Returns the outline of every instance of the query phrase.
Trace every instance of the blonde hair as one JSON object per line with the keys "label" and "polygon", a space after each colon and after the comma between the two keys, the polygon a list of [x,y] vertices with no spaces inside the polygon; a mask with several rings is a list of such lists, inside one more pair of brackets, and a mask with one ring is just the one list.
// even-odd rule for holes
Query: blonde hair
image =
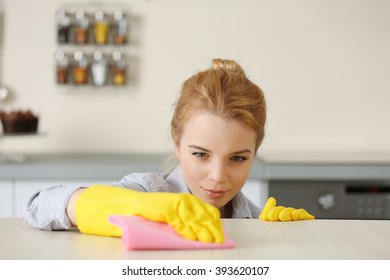
{"label": "blonde hair", "polygon": [[220,59],[213,59],[211,67],[192,76],[183,83],[179,97],[175,105],[175,110],[171,122],[171,135],[175,143],[179,144],[183,133],[186,122],[193,117],[195,113],[205,112],[214,114],[228,120],[239,120],[255,130],[257,134],[256,145],[256,152],[263,140],[265,132],[266,110],[266,105],[264,95],[261,89],[255,84],[248,79],[244,71],[239,64],[232,60]]}

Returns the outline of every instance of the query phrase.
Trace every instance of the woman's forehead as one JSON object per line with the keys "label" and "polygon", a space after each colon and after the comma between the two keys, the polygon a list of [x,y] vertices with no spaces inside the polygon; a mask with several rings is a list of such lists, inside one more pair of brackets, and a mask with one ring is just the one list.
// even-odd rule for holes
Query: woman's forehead
{"label": "woman's forehead", "polygon": [[184,145],[196,145],[208,149],[216,149],[223,148],[226,150],[233,150],[235,151],[249,149],[254,150],[256,139],[256,132],[242,121],[236,120],[227,120],[213,114],[205,113],[194,115],[185,125],[184,131],[182,139]]}

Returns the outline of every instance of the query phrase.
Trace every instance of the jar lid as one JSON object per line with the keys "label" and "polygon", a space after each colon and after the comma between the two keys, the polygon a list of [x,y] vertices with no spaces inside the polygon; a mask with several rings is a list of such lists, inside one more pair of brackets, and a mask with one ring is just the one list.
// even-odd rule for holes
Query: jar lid
{"label": "jar lid", "polygon": [[123,19],[124,15],[122,11],[120,10],[118,10],[114,12],[114,19],[118,21],[122,19]]}
{"label": "jar lid", "polygon": [[68,56],[63,52],[65,51],[59,50],[56,53],[56,59],[58,63],[59,64],[64,65],[68,64]]}
{"label": "jar lid", "polygon": [[57,18],[58,24],[62,26],[66,26],[70,25],[70,19],[66,12],[63,10],[59,10],[57,13]]}
{"label": "jar lid", "polygon": [[112,57],[113,55],[113,59],[116,61],[119,61],[122,57],[122,56],[121,52],[117,51],[115,51],[114,53],[113,51]]}
{"label": "jar lid", "polygon": [[81,20],[85,17],[85,15],[84,11],[80,10],[76,12],[76,19]]}
{"label": "jar lid", "polygon": [[104,15],[103,11],[99,10],[97,11],[96,11],[95,15],[95,19],[99,21],[103,20],[104,16]]}
{"label": "jar lid", "polygon": [[57,18],[62,18],[66,17],[66,13],[65,10],[61,9],[57,11]]}
{"label": "jar lid", "polygon": [[102,59],[103,57],[103,55],[101,51],[95,51],[93,55],[94,59],[98,61]]}
{"label": "jar lid", "polygon": [[74,59],[77,61],[81,61],[82,60],[84,55],[83,54],[80,50],[76,51],[75,51],[74,55]]}

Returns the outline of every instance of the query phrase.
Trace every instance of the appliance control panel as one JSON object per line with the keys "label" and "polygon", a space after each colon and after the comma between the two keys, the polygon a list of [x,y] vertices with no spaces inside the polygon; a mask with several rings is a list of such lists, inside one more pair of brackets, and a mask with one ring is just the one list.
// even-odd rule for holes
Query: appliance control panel
{"label": "appliance control panel", "polygon": [[278,205],[289,206],[297,208],[304,208],[319,219],[390,219],[390,182],[381,182],[327,181],[292,181],[286,180],[274,181],[270,180],[268,185],[269,189],[269,195],[276,198]]}

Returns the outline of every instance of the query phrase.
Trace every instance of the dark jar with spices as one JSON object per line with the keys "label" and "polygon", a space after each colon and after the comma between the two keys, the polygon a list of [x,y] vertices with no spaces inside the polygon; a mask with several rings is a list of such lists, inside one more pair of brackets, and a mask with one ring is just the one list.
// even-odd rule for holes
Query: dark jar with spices
{"label": "dark jar with spices", "polygon": [[69,43],[70,25],[70,19],[67,13],[63,10],[59,10],[57,14],[57,39],[59,44],[64,44]]}
{"label": "dark jar with spices", "polygon": [[119,10],[114,12],[115,26],[116,28],[114,34],[114,44],[121,45],[125,44],[127,43],[128,23],[126,18],[123,12]]}
{"label": "dark jar with spices", "polygon": [[68,57],[62,50],[58,50],[56,54],[56,76],[57,84],[67,84],[68,82],[68,77],[69,61]]}
{"label": "dark jar with spices", "polygon": [[88,43],[89,33],[89,20],[86,14],[81,10],[80,10],[76,12],[76,25],[74,31],[74,39],[76,44],[86,44]]}

